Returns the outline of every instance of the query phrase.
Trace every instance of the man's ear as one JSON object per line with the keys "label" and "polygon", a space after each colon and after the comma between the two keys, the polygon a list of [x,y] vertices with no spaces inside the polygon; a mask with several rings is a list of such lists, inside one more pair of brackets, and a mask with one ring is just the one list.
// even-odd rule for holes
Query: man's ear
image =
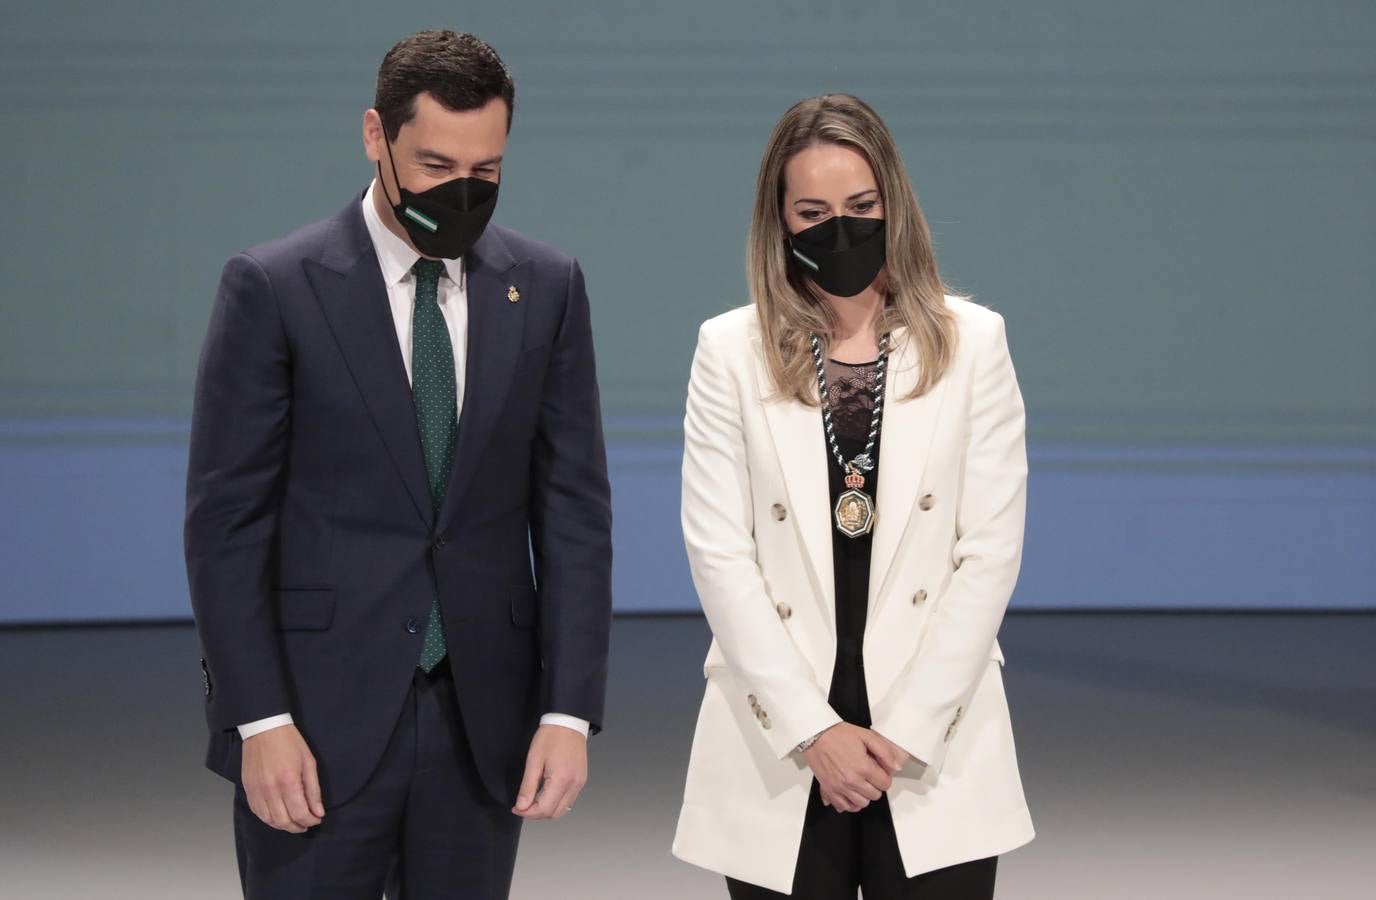
{"label": "man's ear", "polygon": [[384,146],[385,142],[382,122],[380,116],[375,109],[370,109],[364,112],[362,127],[362,136],[366,156],[370,162],[377,163],[382,161],[385,150]]}

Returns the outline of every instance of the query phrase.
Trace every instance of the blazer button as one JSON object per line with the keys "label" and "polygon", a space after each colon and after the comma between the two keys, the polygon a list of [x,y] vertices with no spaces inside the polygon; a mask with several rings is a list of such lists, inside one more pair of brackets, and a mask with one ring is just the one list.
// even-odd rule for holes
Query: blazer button
{"label": "blazer button", "polygon": [[787,516],[787,510],[782,504],[776,503],[772,505],[772,512],[775,520],[781,522],[785,520]]}
{"label": "blazer button", "polygon": [[771,728],[771,724],[767,714],[761,713],[760,719],[760,723],[763,729],[768,730]]}
{"label": "blazer button", "polygon": [[750,693],[747,698],[748,702],[752,709],[758,709],[758,704],[756,696]]}
{"label": "blazer button", "polygon": [[419,626],[415,618],[408,618],[405,623],[405,628],[408,633],[414,634],[419,631]]}
{"label": "blazer button", "polygon": [[436,550],[440,550],[446,546],[446,539],[442,536],[434,538],[433,547]]}
{"label": "blazer button", "polygon": [[791,608],[785,603],[779,603],[776,607],[777,613],[782,620],[786,620],[790,618],[792,614]]}
{"label": "blazer button", "polygon": [[914,595],[912,599],[912,604],[916,606],[925,602],[927,598],[927,593],[925,589],[919,589]]}
{"label": "blazer button", "polygon": [[932,494],[929,493],[922,496],[919,501],[919,508],[924,511],[930,510],[934,504],[934,498]]}

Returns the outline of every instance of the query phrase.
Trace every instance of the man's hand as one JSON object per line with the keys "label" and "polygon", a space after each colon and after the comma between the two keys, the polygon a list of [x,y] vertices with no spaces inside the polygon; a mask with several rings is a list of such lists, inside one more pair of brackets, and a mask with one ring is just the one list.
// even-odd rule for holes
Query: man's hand
{"label": "man's hand", "polygon": [[857,812],[876,800],[891,787],[893,774],[898,772],[907,756],[906,752],[875,732],[849,723],[839,723],[826,730],[803,754],[819,784],[822,799],[825,804],[843,812]]}
{"label": "man's hand", "polygon": [[578,732],[560,725],[541,725],[531,742],[523,780],[513,813],[527,819],[559,819],[572,809],[577,797],[587,780],[587,738]]}
{"label": "man's hand", "polygon": [[241,775],[250,808],[259,819],[273,828],[298,834],[320,823],[325,815],[315,761],[303,737],[294,725],[283,725],[250,737],[243,742]]}

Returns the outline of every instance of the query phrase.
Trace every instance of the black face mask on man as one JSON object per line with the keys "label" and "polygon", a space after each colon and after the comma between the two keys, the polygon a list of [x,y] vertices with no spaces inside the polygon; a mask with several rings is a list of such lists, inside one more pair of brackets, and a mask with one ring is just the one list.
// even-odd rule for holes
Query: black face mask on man
{"label": "black face mask on man", "polygon": [[821,289],[834,296],[849,297],[859,294],[872,283],[882,269],[886,260],[885,237],[885,223],[883,219],[843,216],[835,216],[790,236],[790,252],[802,269]]}
{"label": "black face mask on man", "polygon": [[[497,200],[498,183],[473,177],[451,179],[420,193],[409,191],[399,181],[391,146],[388,140],[388,155],[400,194],[400,201],[392,205],[390,195],[386,195],[398,220],[403,226],[416,249],[426,257],[455,259],[465,255],[479,239],[492,217]],[[383,180],[378,162],[379,183]]]}

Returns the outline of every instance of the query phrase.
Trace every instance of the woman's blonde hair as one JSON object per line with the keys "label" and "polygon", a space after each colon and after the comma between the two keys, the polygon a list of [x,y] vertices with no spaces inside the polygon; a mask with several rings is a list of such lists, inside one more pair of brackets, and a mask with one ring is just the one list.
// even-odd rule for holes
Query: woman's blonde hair
{"label": "woman's blonde hair", "polygon": [[816,332],[825,347],[831,346],[837,325],[836,316],[809,279],[790,262],[783,211],[785,165],[800,151],[817,144],[836,144],[857,150],[867,161],[876,178],[886,219],[886,262],[879,280],[886,304],[877,324],[877,337],[905,326],[907,339],[915,342],[921,373],[910,397],[922,396],[942,378],[954,355],[957,336],[956,320],[945,301],[946,290],[938,274],[929,230],[891,134],[875,111],[857,97],[844,94],[830,94],[801,101],[786,112],[772,133],[759,170],[756,199],[747,243],[747,275],[750,292],[757,309],[767,367],[777,394],[815,406],[819,401],[809,335]]}

